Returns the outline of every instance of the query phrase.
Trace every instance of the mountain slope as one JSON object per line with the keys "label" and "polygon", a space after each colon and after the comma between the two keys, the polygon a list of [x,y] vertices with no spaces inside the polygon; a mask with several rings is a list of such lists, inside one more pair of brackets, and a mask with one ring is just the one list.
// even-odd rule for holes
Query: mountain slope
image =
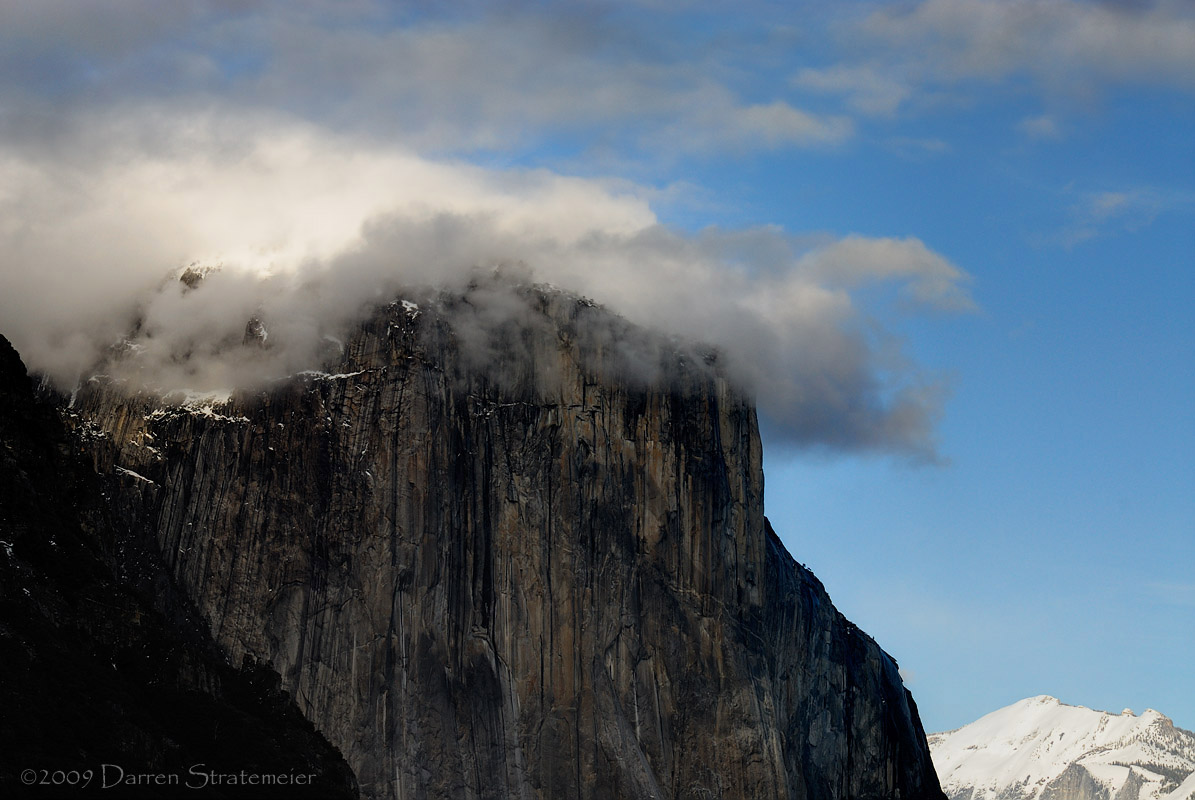
{"label": "mountain slope", "polygon": [[1096,800],[1191,800],[1195,795],[1195,734],[1175,727],[1169,719],[1151,708],[1138,716],[1127,709],[1119,715],[1064,704],[1052,697],[1038,696],[1007,706],[955,731],[930,735],[929,742],[944,790],[954,800]]}
{"label": "mountain slope", "polygon": [[[642,344],[648,336],[579,298],[537,288],[485,287],[485,294],[393,302],[361,323],[322,369],[217,403],[175,406],[99,378],[81,387],[68,413],[97,464],[120,488],[114,499],[128,525],[152,538],[229,659],[249,657],[273,664],[309,719],[343,752],[370,798],[941,798],[920,722],[891,658],[835,610],[820,583],[786,553],[763,517],[760,445],[754,407],[698,355]],[[522,310],[518,320],[482,325],[495,299]]]}

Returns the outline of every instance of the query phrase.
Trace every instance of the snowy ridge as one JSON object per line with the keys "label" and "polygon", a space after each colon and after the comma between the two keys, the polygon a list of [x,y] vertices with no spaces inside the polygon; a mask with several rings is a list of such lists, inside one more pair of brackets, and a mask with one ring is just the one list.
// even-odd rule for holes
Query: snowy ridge
{"label": "snowy ridge", "polygon": [[1126,708],[1120,715],[1064,704],[1050,696],[1038,696],[1010,705],[957,730],[929,735],[928,742],[943,789],[954,800],[1097,800],[1195,800],[1195,734],[1175,727],[1169,718],[1150,708],[1138,716]]}

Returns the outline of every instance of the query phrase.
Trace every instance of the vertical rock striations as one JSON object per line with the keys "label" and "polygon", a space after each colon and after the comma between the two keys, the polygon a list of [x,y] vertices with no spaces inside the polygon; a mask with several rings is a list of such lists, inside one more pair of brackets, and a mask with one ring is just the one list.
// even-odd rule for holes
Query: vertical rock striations
{"label": "vertical rock striations", "polygon": [[[156,538],[173,577],[202,612],[213,637],[233,661],[247,656],[271,663],[308,718],[345,754],[367,798],[939,798],[919,718],[890,658],[836,612],[818,581],[789,557],[763,517],[760,444],[754,408],[699,358],[660,349],[668,381],[652,380],[626,342],[641,334],[602,310],[568,295],[526,288],[518,293],[530,312],[519,322],[484,326],[484,349],[458,320],[472,308],[468,297],[386,307],[356,329],[327,373],[308,373],[215,406],[179,408],[93,380],[75,397],[75,422],[104,432],[92,447],[100,469],[116,467],[121,514]],[[502,363],[479,364],[479,351]]]}

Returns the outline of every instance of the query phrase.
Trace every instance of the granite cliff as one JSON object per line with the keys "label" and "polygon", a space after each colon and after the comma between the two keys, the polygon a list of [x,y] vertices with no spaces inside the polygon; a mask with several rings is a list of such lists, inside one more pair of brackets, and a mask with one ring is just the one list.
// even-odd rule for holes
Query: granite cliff
{"label": "granite cliff", "polygon": [[[99,375],[81,386],[62,413],[111,491],[111,511],[127,529],[156,544],[170,576],[228,660],[269,664],[306,717],[342,752],[368,798],[941,798],[924,733],[892,659],[836,611],[818,580],[788,555],[763,516],[761,451],[754,407],[720,375],[715,357],[668,346],[635,351],[624,344],[645,335],[584,300],[541,288],[511,289],[528,313],[484,328],[489,363],[480,363],[460,320],[481,314],[471,294],[428,296],[379,308],[330,353],[325,368],[215,401],[185,403],[140,393]],[[250,326],[243,347],[263,343]]]}

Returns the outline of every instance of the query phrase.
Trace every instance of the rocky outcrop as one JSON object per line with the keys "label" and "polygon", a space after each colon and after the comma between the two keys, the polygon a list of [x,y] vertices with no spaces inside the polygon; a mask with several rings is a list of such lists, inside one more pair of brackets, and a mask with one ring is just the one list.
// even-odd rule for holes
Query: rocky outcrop
{"label": "rocky outcrop", "polygon": [[233,662],[248,657],[272,665],[309,720],[343,752],[368,798],[941,798],[917,713],[890,657],[835,611],[820,583],[787,554],[763,517],[760,443],[754,408],[700,356],[659,347],[648,370],[624,344],[641,334],[592,304],[558,292],[521,288],[519,320],[471,328],[460,319],[483,317],[469,296],[390,304],[359,325],[323,373],[306,373],[216,405],[175,407],[97,379],[80,388],[67,415],[88,440],[96,465],[120,483],[114,502],[125,522],[155,539],[172,577],[201,612],[211,636]]}
{"label": "rocky outcrop", "polygon": [[[250,659],[234,668],[210,638],[187,599],[177,592],[152,543],[131,537],[103,499],[110,487],[83,462],[53,409],[37,401],[19,358],[6,340],[0,337],[0,662],[0,794],[5,797],[280,797],[345,798],[357,796],[353,775],[339,754],[318,734],[279,687],[279,675]],[[257,785],[230,783],[225,776],[242,773],[257,776]],[[132,785],[121,777],[143,775],[156,776]],[[178,782],[162,787],[157,778]]]}
{"label": "rocky outcrop", "polygon": [[1040,793],[1040,800],[1109,800],[1110,794],[1106,787],[1097,782],[1086,768],[1077,764],[1071,764],[1056,778],[1049,783]]}

